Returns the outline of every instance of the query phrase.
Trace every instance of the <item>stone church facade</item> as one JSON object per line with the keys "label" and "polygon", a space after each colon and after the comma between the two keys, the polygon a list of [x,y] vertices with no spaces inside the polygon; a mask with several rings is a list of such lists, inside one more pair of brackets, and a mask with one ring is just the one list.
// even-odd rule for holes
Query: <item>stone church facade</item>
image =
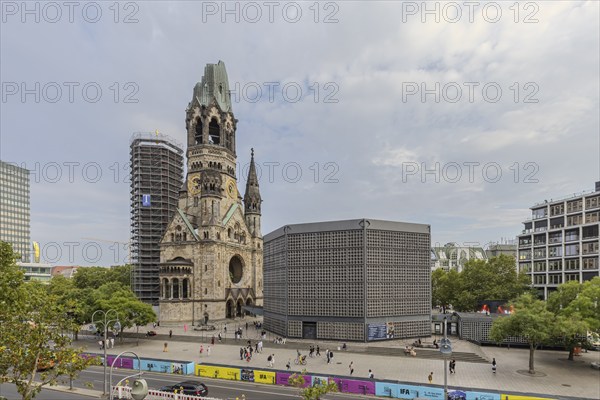
{"label": "stone church facade", "polygon": [[159,316],[161,322],[203,322],[218,319],[233,318],[243,314],[243,305],[263,306],[263,241],[261,231],[261,200],[253,153],[251,159],[245,191],[243,199],[238,189],[236,170],[237,157],[235,148],[237,122],[233,113],[225,64],[220,60],[218,64],[208,64],[201,82],[194,87],[193,97],[186,111],[187,147],[187,177],[180,192],[178,209],[165,232],[160,244],[161,252],[159,270],[160,287]]}

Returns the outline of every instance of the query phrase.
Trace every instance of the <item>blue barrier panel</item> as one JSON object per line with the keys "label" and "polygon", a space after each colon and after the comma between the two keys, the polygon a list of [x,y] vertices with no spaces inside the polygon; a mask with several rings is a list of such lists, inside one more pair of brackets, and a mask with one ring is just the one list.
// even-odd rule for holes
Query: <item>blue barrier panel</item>
{"label": "blue barrier panel", "polygon": [[398,396],[398,384],[389,383],[385,382],[376,382],[376,395],[379,396],[384,397],[397,398]]}
{"label": "blue barrier panel", "polygon": [[466,399],[469,400],[500,400],[500,394],[498,393],[491,393],[481,392],[467,391],[466,394]]}

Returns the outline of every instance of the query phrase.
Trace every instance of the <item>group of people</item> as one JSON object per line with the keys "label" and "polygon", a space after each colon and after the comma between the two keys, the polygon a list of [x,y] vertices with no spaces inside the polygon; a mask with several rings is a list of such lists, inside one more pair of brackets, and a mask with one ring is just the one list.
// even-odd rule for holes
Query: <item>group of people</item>
{"label": "group of people", "polygon": [[320,348],[318,344],[316,347],[316,349],[314,345],[310,345],[309,350],[309,357],[320,356],[321,356],[320,352]]}
{"label": "group of people", "polygon": [[100,350],[103,350],[106,346],[106,349],[110,348],[114,348],[114,344],[115,340],[114,337],[113,337],[103,340],[99,340],[98,343],[100,347]]}
{"label": "group of people", "polygon": [[405,346],[404,353],[409,355],[413,357],[416,357],[416,352],[413,346]]}

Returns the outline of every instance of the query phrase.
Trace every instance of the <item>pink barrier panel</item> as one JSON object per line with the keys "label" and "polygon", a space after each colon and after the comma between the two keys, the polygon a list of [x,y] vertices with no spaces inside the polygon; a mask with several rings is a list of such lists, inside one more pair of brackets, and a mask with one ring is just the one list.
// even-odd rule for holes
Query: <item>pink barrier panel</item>
{"label": "pink barrier panel", "polygon": [[[288,378],[293,374],[281,372],[277,372],[276,375],[276,384],[281,385],[289,386]],[[305,382],[304,387],[306,387],[310,386],[312,380],[312,376],[307,375],[306,377],[305,375]]]}

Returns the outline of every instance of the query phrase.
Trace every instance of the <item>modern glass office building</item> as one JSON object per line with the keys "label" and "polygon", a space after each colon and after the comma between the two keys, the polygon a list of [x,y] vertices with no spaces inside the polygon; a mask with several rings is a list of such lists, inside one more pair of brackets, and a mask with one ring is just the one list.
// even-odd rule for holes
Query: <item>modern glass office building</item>
{"label": "modern glass office building", "polygon": [[600,182],[596,182],[595,192],[574,195],[570,197],[554,200],[546,200],[531,207],[531,219],[524,221],[524,229],[518,237],[518,262],[519,272],[530,275],[532,284],[539,292],[541,297],[545,298],[561,284],[572,280],[583,282],[600,275],[599,239],[600,223]]}
{"label": "modern glass office building", "polygon": [[29,170],[17,166],[13,164],[0,161],[0,240],[10,243],[13,247],[13,250],[20,255],[19,261],[26,263],[30,261],[30,183]]}

